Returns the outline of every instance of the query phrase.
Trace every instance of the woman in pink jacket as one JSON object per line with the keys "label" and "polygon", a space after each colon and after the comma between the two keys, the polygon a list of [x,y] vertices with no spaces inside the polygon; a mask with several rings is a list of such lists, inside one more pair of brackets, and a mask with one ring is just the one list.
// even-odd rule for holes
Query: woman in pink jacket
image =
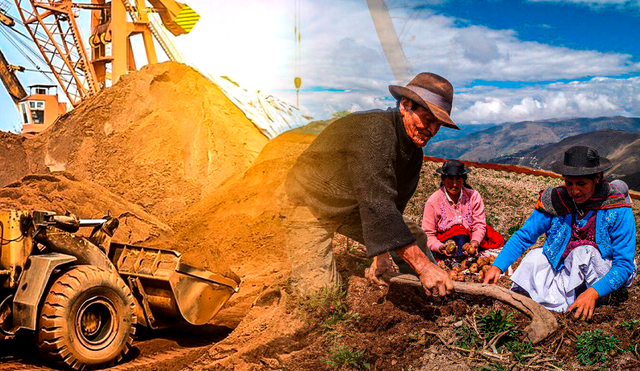
{"label": "woman in pink jacket", "polygon": [[[441,188],[431,195],[425,205],[422,227],[427,236],[427,245],[434,255],[439,260],[450,257],[463,257],[467,255],[475,255],[480,248],[493,248],[500,247],[504,242],[499,234],[498,242],[486,239],[487,227],[483,201],[479,193],[471,188],[466,182],[470,170],[466,168],[462,162],[455,160],[448,160],[436,172],[441,175]],[[456,249],[452,252],[446,252],[445,243],[450,240],[455,243]],[[462,248],[466,243],[469,254]],[[473,249],[468,249],[469,245]]]}

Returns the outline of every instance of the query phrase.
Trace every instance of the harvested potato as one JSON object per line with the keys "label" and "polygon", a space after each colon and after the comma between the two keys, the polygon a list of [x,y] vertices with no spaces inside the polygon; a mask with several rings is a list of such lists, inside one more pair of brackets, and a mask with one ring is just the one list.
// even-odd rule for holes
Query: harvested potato
{"label": "harvested potato", "polygon": [[452,240],[448,240],[445,244],[445,250],[446,254],[451,255],[455,253],[457,249],[457,247],[454,241]]}
{"label": "harvested potato", "polygon": [[464,270],[468,269],[471,264],[471,262],[467,259],[466,259],[461,262],[461,266],[460,266],[462,270]]}
{"label": "harvested potato", "polygon": [[450,278],[455,281],[457,278],[458,274],[457,272],[452,270],[453,271],[449,271]]}

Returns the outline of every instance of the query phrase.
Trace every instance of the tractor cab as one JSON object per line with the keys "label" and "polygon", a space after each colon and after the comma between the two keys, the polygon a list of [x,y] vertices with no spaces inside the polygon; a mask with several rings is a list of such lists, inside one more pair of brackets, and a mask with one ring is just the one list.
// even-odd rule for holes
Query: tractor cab
{"label": "tractor cab", "polygon": [[29,88],[29,95],[19,103],[19,107],[22,120],[22,134],[36,134],[46,129],[61,115],[67,112],[67,107],[65,102],[58,102],[57,85],[31,85]]}

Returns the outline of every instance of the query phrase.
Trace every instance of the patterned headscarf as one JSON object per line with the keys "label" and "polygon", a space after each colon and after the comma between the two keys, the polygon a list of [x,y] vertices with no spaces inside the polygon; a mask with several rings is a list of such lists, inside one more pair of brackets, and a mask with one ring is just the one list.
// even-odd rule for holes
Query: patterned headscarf
{"label": "patterned headscarf", "polygon": [[[550,187],[540,192],[540,195],[534,209],[556,216],[563,216],[568,214],[577,212],[578,208],[576,204],[569,194],[565,186]],[[592,210],[609,209],[623,207],[631,207],[626,201],[624,193],[619,190],[617,186],[607,182],[602,182],[600,187],[595,191],[594,195],[581,205],[581,210]]]}

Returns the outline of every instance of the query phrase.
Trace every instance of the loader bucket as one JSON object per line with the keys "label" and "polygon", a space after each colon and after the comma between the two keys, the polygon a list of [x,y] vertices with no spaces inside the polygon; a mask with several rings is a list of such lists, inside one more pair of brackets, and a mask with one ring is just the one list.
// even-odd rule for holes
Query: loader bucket
{"label": "loader bucket", "polygon": [[110,250],[110,258],[120,274],[129,284],[144,315],[144,322],[151,328],[161,327],[160,318],[180,318],[193,325],[201,325],[210,321],[219,311],[234,293],[238,291],[239,282],[219,274],[190,266],[181,262],[181,254],[172,250],[113,243]]}

